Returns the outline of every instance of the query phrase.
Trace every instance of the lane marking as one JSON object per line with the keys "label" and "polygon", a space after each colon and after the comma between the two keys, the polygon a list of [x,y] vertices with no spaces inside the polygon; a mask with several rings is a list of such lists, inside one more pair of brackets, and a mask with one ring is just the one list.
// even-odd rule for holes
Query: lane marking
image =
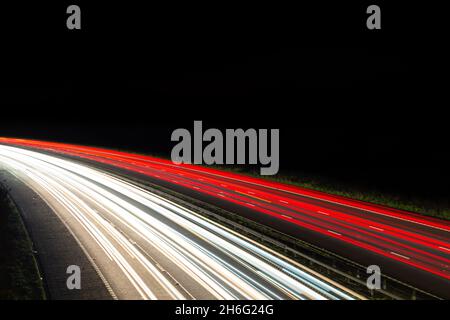
{"label": "lane marking", "polygon": [[439,246],[439,248],[450,252],[450,249],[445,247]]}
{"label": "lane marking", "polygon": [[374,226],[370,226],[368,227],[379,231],[383,231],[385,230]]}
{"label": "lane marking", "polygon": [[329,232],[336,235],[341,236],[343,235],[339,233],[331,230],[326,230]]}
{"label": "lane marking", "polygon": [[281,202],[287,204],[289,204],[289,202],[284,200],[278,200]]}
{"label": "lane marking", "polygon": [[321,211],[317,211],[317,213],[318,213],[329,216],[330,214],[326,212]]}
{"label": "lane marking", "polygon": [[389,252],[392,254],[405,259],[410,260],[410,257],[405,256],[394,252]]}
{"label": "lane marking", "polygon": [[272,203],[271,201],[258,197],[249,195],[249,194],[242,192],[241,192],[237,190],[233,190],[237,193],[244,195],[248,197],[254,198],[268,203]]}

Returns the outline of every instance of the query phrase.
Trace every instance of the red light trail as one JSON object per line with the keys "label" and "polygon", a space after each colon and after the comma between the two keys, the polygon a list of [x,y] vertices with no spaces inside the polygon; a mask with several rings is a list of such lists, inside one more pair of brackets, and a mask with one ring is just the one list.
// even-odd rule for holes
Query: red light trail
{"label": "red light trail", "polygon": [[17,139],[1,138],[1,143],[34,148],[82,158],[128,170],[192,190],[196,192],[238,205],[328,237],[347,243],[394,260],[420,269],[450,280],[450,243],[449,238],[450,222],[440,220],[412,213],[293,186],[204,167],[185,164],[176,165],[170,161],[153,157],[117,151],[59,143]]}

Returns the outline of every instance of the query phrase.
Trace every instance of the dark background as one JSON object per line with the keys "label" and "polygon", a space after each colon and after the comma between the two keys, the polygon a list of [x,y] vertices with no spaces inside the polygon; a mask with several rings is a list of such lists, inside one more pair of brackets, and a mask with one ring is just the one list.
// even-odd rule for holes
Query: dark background
{"label": "dark background", "polygon": [[[345,1],[302,3],[246,3],[239,2],[147,4],[128,1],[115,2],[59,1],[52,4],[17,2],[2,6],[0,13],[1,41],[0,136],[25,137],[120,148],[155,154],[168,155],[173,145],[170,141],[170,132],[179,127],[192,128],[194,120],[203,120],[204,127],[233,128],[281,128],[281,172],[321,176],[346,185],[415,197],[448,201],[449,156],[448,139],[448,80],[445,42],[449,42],[440,25],[443,8],[424,3],[372,1],[349,4]],[[66,7],[73,3],[79,4],[82,12],[82,31],[66,30]],[[366,7],[373,3],[380,5],[382,12],[382,30],[366,30]]]}

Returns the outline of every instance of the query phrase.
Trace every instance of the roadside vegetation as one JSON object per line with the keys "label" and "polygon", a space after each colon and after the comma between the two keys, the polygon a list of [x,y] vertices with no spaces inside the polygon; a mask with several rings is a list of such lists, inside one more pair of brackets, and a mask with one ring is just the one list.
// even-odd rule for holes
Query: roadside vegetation
{"label": "roadside vegetation", "polygon": [[0,184],[0,300],[40,300],[45,299],[45,293],[40,275],[38,270],[37,263],[32,253],[32,244],[29,238],[19,212],[11,200],[8,195],[8,190]]}

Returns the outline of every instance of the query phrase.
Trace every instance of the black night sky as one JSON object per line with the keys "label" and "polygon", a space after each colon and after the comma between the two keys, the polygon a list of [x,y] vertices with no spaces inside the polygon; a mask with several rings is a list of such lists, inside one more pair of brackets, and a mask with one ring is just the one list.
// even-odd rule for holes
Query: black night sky
{"label": "black night sky", "polygon": [[161,6],[97,5],[80,2],[82,9],[82,30],[78,33],[65,30],[65,4],[10,8],[8,16],[1,20],[2,39],[1,104],[0,136],[26,137],[118,148],[156,154],[169,154],[171,149],[170,134],[177,127],[192,128],[194,120],[203,120],[205,127],[230,128],[280,128],[281,148],[281,171],[315,174],[345,183],[373,186],[384,191],[428,198],[448,199],[449,159],[448,124],[443,97],[449,87],[437,77],[443,68],[441,61],[445,54],[433,46],[443,42],[434,31],[433,36],[422,26],[410,26],[404,20],[418,13],[387,5],[383,12],[383,29],[376,33],[365,29],[364,5],[271,6],[261,5],[244,7],[238,4],[213,7],[205,5]]}

